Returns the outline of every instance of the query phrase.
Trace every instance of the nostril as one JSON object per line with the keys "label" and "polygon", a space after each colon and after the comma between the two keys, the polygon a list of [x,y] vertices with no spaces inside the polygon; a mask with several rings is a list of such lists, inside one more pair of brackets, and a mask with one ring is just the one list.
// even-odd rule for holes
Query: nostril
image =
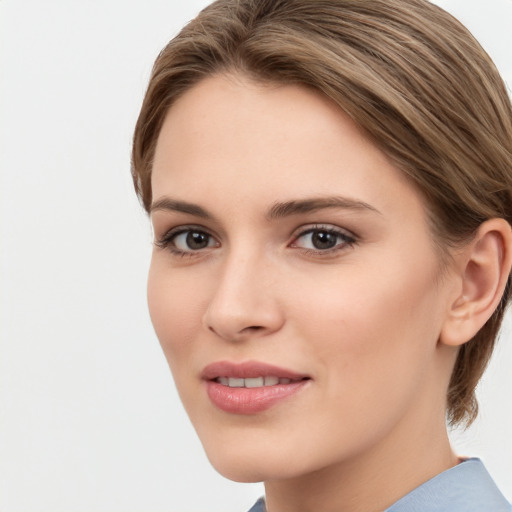
{"label": "nostril", "polygon": [[208,326],[208,330],[213,333],[226,339],[239,340],[249,337],[253,334],[255,335],[264,331],[266,327],[262,326],[255,325],[245,327],[237,331],[229,332],[225,332],[221,329],[218,329],[213,326]]}
{"label": "nostril", "polygon": [[242,332],[247,332],[245,331],[251,332],[258,331],[263,329],[263,326],[249,326],[239,331]]}

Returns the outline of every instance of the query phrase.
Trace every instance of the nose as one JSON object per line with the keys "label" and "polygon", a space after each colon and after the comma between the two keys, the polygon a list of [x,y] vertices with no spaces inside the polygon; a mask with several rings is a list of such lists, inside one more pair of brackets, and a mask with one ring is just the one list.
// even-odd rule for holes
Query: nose
{"label": "nose", "polygon": [[284,322],[284,315],[277,296],[277,280],[276,270],[269,263],[255,257],[249,259],[234,256],[226,261],[215,283],[215,287],[203,318],[203,323],[206,328],[220,337],[228,341],[240,341],[251,338],[269,335],[279,330]]}

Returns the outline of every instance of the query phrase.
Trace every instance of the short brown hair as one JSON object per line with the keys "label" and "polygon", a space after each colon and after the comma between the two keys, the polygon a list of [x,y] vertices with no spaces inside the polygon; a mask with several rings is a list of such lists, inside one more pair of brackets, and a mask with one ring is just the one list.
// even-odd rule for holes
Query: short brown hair
{"label": "short brown hair", "polygon": [[[468,241],[483,221],[496,217],[512,222],[512,109],[506,89],[492,61],[466,28],[442,9],[424,0],[218,0],[206,8],[165,47],[156,60],[134,134],[132,172],[136,191],[147,211],[151,203],[151,167],[157,139],[166,113],[175,100],[206,76],[221,72],[241,72],[256,80],[310,86],[329,97],[347,113],[409,178],[423,195],[436,242],[443,249]],[[472,421],[477,415],[475,388],[489,360],[510,295],[510,275],[505,292],[497,310],[475,337],[461,347],[452,375],[447,398],[449,421],[453,424]]]}

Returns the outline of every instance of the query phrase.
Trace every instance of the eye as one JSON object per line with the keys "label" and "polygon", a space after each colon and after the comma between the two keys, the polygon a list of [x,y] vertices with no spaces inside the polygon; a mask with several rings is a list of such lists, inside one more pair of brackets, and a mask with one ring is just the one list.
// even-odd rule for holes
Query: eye
{"label": "eye", "polygon": [[356,241],[354,237],[340,230],[333,227],[326,227],[320,226],[307,229],[297,236],[291,245],[293,247],[298,247],[308,251],[323,252],[329,252],[338,250],[353,245]]}
{"label": "eye", "polygon": [[215,245],[213,238],[208,234],[200,231],[196,231],[190,230],[177,234],[172,237],[172,241],[177,250],[184,251],[190,250],[194,251],[204,249]]}
{"label": "eye", "polygon": [[170,249],[173,253],[181,255],[189,254],[213,247],[217,247],[219,245],[213,236],[203,230],[190,227],[185,228],[181,227],[172,230],[164,235],[162,239],[156,242],[157,246]]}

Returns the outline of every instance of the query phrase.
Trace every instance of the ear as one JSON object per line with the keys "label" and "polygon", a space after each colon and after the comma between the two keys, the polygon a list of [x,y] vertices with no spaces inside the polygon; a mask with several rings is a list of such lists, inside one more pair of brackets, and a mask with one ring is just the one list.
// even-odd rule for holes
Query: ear
{"label": "ear", "polygon": [[485,222],[480,226],[474,239],[455,256],[457,269],[461,279],[454,301],[450,304],[440,336],[440,342],[452,346],[459,346],[472,339],[492,315],[500,302],[511,270],[512,260],[512,228],[505,219],[492,219]]}

